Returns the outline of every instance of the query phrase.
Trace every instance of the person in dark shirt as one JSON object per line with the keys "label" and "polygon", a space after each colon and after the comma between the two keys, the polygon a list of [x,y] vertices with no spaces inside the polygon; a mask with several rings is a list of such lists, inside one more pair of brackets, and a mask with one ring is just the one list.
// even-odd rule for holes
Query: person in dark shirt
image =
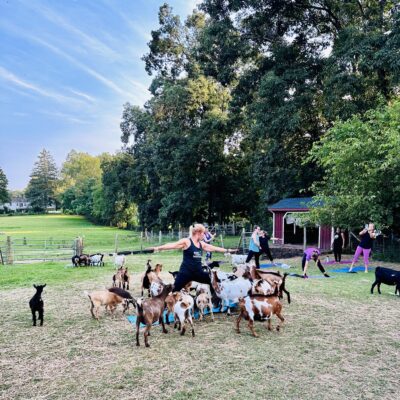
{"label": "person in dark shirt", "polygon": [[373,241],[376,237],[375,231],[375,227],[373,223],[369,223],[359,234],[361,238],[360,242],[356,249],[353,259],[352,263],[348,272],[352,272],[354,265],[358,260],[361,254],[363,254],[365,273],[368,273],[369,260],[369,256],[371,252]]}
{"label": "person in dark shirt", "polygon": [[175,279],[174,287],[173,291],[180,291],[189,282],[194,281],[211,285],[210,275],[202,270],[202,254],[203,250],[208,251],[222,252],[223,253],[237,251],[215,246],[202,242],[204,238],[205,228],[202,224],[194,224],[190,230],[190,237],[181,239],[179,241],[158,246],[151,248],[156,252],[166,250],[183,249],[183,260],[179,270],[179,272]]}
{"label": "person in dark shirt", "polygon": [[260,249],[260,255],[264,253],[265,253],[271,262],[273,263],[273,258],[270,250],[268,241],[272,239],[273,240],[275,240],[275,238],[271,238],[266,231],[262,230],[261,229],[259,237]]}
{"label": "person in dark shirt", "polygon": [[344,234],[341,230],[340,228],[336,228],[336,232],[335,232],[332,244],[332,248],[334,253],[335,261],[336,262],[340,263],[341,262],[341,258],[342,252],[344,245]]}

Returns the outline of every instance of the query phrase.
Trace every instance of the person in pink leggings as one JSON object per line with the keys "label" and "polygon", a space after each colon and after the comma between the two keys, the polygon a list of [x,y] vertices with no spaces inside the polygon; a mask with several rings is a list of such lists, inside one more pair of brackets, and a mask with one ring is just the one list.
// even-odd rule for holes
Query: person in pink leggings
{"label": "person in pink leggings", "polygon": [[352,263],[348,272],[352,272],[354,265],[358,260],[361,254],[363,254],[365,273],[369,272],[368,271],[369,261],[369,257],[372,247],[373,240],[376,238],[375,227],[373,223],[369,223],[368,228],[364,228],[359,234],[361,236],[361,240],[359,244],[356,249],[353,259]]}

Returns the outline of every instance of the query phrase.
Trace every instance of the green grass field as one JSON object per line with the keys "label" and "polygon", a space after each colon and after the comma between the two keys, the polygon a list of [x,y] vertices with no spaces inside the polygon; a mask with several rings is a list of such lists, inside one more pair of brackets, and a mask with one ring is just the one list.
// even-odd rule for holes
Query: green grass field
{"label": "green grass field", "polygon": [[[81,216],[61,215],[57,214],[55,215],[32,215],[0,216],[0,244],[5,241],[8,235],[15,239],[21,239],[26,238],[28,244],[33,241],[55,239],[61,239],[71,241],[78,236],[83,238],[84,242],[84,250],[86,253],[105,252],[114,252],[116,241],[118,250],[129,250],[145,248],[159,243],[158,233],[155,233],[154,240],[141,240],[139,232],[117,229],[119,228],[96,225],[90,222]],[[238,245],[239,237],[226,237],[222,243],[219,237],[215,241],[216,245],[223,245],[227,247],[234,247]],[[177,240],[177,238],[171,239],[164,235],[162,243],[172,240]]]}
{"label": "green grass field", "polygon": [[[218,313],[214,323],[209,320],[195,323],[196,337],[181,336],[170,327],[167,335],[161,333],[159,327],[153,327],[150,339],[151,348],[135,347],[135,329],[119,311],[114,319],[103,313],[99,323],[91,318],[88,300],[82,291],[109,287],[114,270],[109,257],[105,267],[90,267],[70,268],[64,263],[43,263],[27,265],[0,266],[0,306],[3,313],[0,341],[0,399],[264,399],[397,399],[400,346],[400,299],[392,295],[394,288],[382,285],[382,295],[368,293],[375,274],[332,274],[332,278],[302,280],[291,276],[286,282],[293,300],[289,306],[284,298],[285,326],[281,332],[269,332],[259,323],[255,323],[259,338],[253,338],[243,321],[240,336],[233,330],[236,317]],[[47,283],[43,297],[45,304],[45,322],[43,327],[32,327],[28,301],[34,293],[32,284]],[[164,265],[162,279],[171,281],[170,271],[178,269],[182,255],[177,252],[164,252],[151,255],[153,263],[160,262]],[[130,255],[127,260],[133,283],[132,295],[140,295],[140,276],[144,271],[147,255]],[[290,272],[300,272],[300,259],[283,260],[292,266]],[[309,275],[319,275],[318,269],[312,264]],[[224,269],[229,271],[229,265],[224,263]]]}

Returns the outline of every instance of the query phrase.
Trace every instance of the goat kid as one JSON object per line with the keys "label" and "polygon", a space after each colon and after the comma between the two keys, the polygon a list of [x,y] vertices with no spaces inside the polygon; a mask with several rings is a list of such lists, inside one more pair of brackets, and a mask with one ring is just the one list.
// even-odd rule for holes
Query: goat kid
{"label": "goat kid", "polygon": [[104,266],[104,262],[103,260],[104,254],[97,253],[89,256],[90,258],[90,265],[93,266]]}
{"label": "goat kid", "polygon": [[45,286],[46,288],[46,284],[42,285],[33,285],[33,286],[36,290],[36,292],[29,302],[30,310],[31,308],[33,322],[33,326],[36,326],[36,312],[38,312],[40,322],[40,326],[44,325],[43,324],[44,314],[44,303],[42,299],[42,293]]}
{"label": "goat kid", "polygon": [[76,255],[72,257],[72,264],[75,266],[89,266],[90,264],[90,256],[86,254],[81,254],[83,255]]}
{"label": "goat kid", "polygon": [[194,327],[193,323],[192,314],[194,303],[192,296],[183,289],[180,293],[181,296],[174,306],[174,319],[175,321],[174,328],[179,325],[180,334],[183,336],[186,330],[186,322],[190,323],[192,330],[192,337],[196,336],[195,335]]}
{"label": "goat kid", "polygon": [[129,290],[130,278],[130,276],[128,272],[128,267],[120,267],[117,271],[117,273],[113,275],[113,287],[117,287],[118,286],[120,288]]}
{"label": "goat kid", "polygon": [[378,293],[381,294],[380,287],[382,283],[393,286],[394,285],[396,286],[395,291],[395,295],[397,292],[400,297],[400,271],[393,270],[388,268],[380,267],[375,268],[375,281],[371,287],[371,293],[372,295],[375,287],[377,285]]}
{"label": "goat kid", "polygon": [[246,277],[241,277],[234,280],[229,280],[223,281],[219,280],[218,276],[216,271],[212,271],[211,277],[213,288],[216,294],[221,300],[221,311],[225,303],[228,307],[227,314],[231,316],[230,306],[230,302],[237,302],[240,297],[245,297],[250,293],[252,288],[252,284],[250,280]]}
{"label": "goat kid", "polygon": [[239,299],[239,305],[240,313],[236,321],[236,329],[237,333],[240,333],[240,322],[242,318],[248,321],[248,326],[253,336],[258,338],[258,336],[254,329],[254,322],[257,318],[262,321],[267,320],[267,329],[272,331],[271,316],[276,315],[279,320],[276,330],[279,331],[281,328],[281,323],[284,324],[284,318],[282,315],[282,305],[276,293],[272,295],[260,296],[248,296]]}
{"label": "goat kid", "polygon": [[146,290],[147,288],[149,297],[151,296],[151,291],[150,289],[153,282],[163,283],[160,277],[159,276],[162,270],[162,264],[156,264],[156,265],[153,271],[150,261],[149,259],[146,265],[147,268],[144,274],[141,279],[141,294],[143,297],[144,291],[145,288]]}
{"label": "goat kid", "polygon": [[[91,305],[90,311],[93,318],[99,320],[99,312],[100,306],[105,306],[106,311],[108,307],[110,311],[112,316],[114,316],[114,311],[118,305],[124,302],[124,298],[115,293],[113,293],[108,290],[97,290],[99,291],[94,291],[90,293],[86,291],[83,292],[90,299]],[[124,313],[126,310],[124,306]]]}
{"label": "goat kid", "polygon": [[209,285],[205,284],[203,284],[198,286],[196,290],[196,305],[199,310],[199,321],[203,320],[204,314],[205,309],[209,308],[209,309],[211,316],[212,321],[214,321],[213,307],[211,299],[212,299],[211,293],[210,290]]}
{"label": "goat kid", "polygon": [[168,295],[171,291],[174,285],[169,284],[164,286],[162,292],[157,296],[151,298],[145,299],[137,299],[136,307],[137,311],[136,326],[136,345],[140,346],[139,338],[140,328],[140,323],[142,323],[146,326],[144,330],[144,339],[146,347],[150,347],[148,340],[148,338],[153,323],[157,321],[162,325],[162,333],[168,333],[164,325],[163,312],[165,308],[165,300]]}
{"label": "goat kid", "polygon": [[126,259],[125,255],[117,255],[115,252],[114,255],[114,264],[115,268],[120,269],[118,268],[124,267],[126,263]]}
{"label": "goat kid", "polygon": [[261,278],[268,282],[274,289],[275,285],[278,289],[278,295],[281,300],[283,297],[283,293],[286,293],[288,302],[290,305],[291,301],[290,292],[286,288],[286,278],[290,274],[286,273],[282,276],[280,272],[268,271],[264,271],[260,269],[255,269],[251,270],[252,276],[256,276],[257,278]]}
{"label": "goat kid", "polygon": [[109,292],[114,293],[123,298],[124,299],[124,303],[123,312],[124,313],[129,309],[129,305],[132,304],[135,308],[136,306],[136,299],[132,297],[132,296],[128,291],[121,288],[113,287],[108,289]]}

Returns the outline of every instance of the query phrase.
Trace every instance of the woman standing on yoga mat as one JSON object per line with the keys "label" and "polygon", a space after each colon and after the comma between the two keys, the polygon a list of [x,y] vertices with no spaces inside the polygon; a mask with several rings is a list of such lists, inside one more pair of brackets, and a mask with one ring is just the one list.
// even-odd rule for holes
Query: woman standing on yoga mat
{"label": "woman standing on yoga mat", "polygon": [[361,254],[363,254],[365,273],[369,272],[368,271],[369,261],[369,257],[372,247],[373,240],[376,238],[375,227],[373,223],[369,223],[359,234],[361,236],[361,240],[359,244],[356,249],[352,263],[348,272],[351,273],[355,263],[357,262]]}
{"label": "woman standing on yoga mat", "polygon": [[336,230],[332,244],[333,252],[334,252],[335,262],[341,263],[341,258],[342,252],[344,245],[344,234],[341,230],[340,228],[336,228]]}
{"label": "woman standing on yoga mat", "polygon": [[188,283],[192,281],[209,284],[211,287],[211,280],[209,274],[203,271],[202,266],[202,256],[203,250],[212,252],[212,251],[224,253],[227,252],[235,252],[236,250],[227,249],[215,246],[202,242],[204,238],[205,228],[202,224],[194,224],[190,229],[190,236],[173,243],[169,243],[151,248],[156,252],[166,250],[183,249],[183,260],[178,274],[176,277],[173,291],[180,291]]}
{"label": "woman standing on yoga mat", "polygon": [[257,268],[260,268],[259,260],[260,256],[260,243],[259,238],[260,228],[259,226],[255,226],[254,230],[251,237],[249,247],[249,252],[245,262],[247,263],[251,260],[254,255],[255,258],[255,263]]}
{"label": "woman standing on yoga mat", "polygon": [[325,277],[329,277],[329,276],[325,271],[319,258],[321,254],[319,250],[315,248],[307,248],[304,252],[302,260],[303,279],[307,279],[308,278],[307,271],[309,263],[309,262],[312,258],[316,264],[321,272]]}

